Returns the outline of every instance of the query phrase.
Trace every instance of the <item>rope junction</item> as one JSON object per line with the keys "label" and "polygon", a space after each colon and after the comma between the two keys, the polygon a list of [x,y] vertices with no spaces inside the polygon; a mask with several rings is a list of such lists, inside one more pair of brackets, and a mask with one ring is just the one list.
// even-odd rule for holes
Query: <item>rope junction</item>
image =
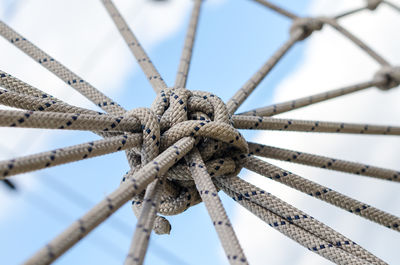
{"label": "rope junction", "polygon": [[[383,4],[399,9],[391,3],[381,0],[368,0],[366,6],[332,17],[302,18],[264,0],[254,0],[293,20],[289,38],[263,66],[235,94],[226,104],[213,93],[185,89],[202,1],[195,1],[174,87],[167,86],[135,36],[111,0],[102,0],[105,7],[157,94],[151,108],[141,108],[127,111],[112,100],[5,24],[0,21],[0,34],[6,39],[104,110],[100,112],[73,106],[39,90],[0,70],[0,103],[20,110],[0,110],[0,126],[92,131],[104,139],[0,162],[0,178],[7,181],[10,176],[124,150],[131,168],[123,177],[119,187],[29,259],[25,264],[50,264],[128,201],[132,199],[132,209],[139,218],[125,264],[143,264],[151,232],[170,234],[171,226],[165,216],[178,214],[199,203],[204,202],[230,264],[247,264],[247,260],[218,195],[220,189],[271,226],[310,250],[338,264],[387,264],[354,242],[310,216],[270,194],[237,177],[243,167],[396,231],[400,231],[400,218],[261,160],[257,156],[265,157],[398,182],[400,178],[400,172],[368,165],[247,142],[240,133],[239,129],[283,130],[313,132],[400,135],[400,127],[271,118],[271,116],[372,87],[387,90],[397,87],[400,83],[400,67],[393,66],[354,35],[339,25],[338,19],[367,9],[374,10]],[[381,66],[372,80],[319,94],[269,106],[234,115],[237,109],[293,45],[322,29],[326,25],[332,27],[363,50]]]}

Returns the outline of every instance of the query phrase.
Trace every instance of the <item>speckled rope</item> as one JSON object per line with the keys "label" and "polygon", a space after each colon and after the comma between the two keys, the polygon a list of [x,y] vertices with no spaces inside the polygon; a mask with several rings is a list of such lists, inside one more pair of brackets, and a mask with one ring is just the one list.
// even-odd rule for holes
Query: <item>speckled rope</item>
{"label": "speckled rope", "polygon": [[370,165],[343,160],[296,151],[258,144],[249,142],[249,152],[255,155],[285,161],[327,169],[350,173],[358,175],[366,176],[398,182],[400,181],[400,172],[398,171],[377,167]]}
{"label": "speckled rope", "polygon": [[218,196],[218,192],[213,183],[210,176],[207,171],[201,157],[200,153],[196,150],[195,150],[190,153],[188,160],[189,160],[189,167],[194,181],[202,199],[206,206],[211,219],[218,234],[223,247],[227,256],[228,261],[232,264],[248,264],[245,256],[237,238],[232,228],[232,226],[229,220]]}
{"label": "speckled rope", "polygon": [[66,251],[85,236],[135,195],[143,191],[151,181],[160,177],[178,160],[191,150],[194,144],[194,140],[187,137],[180,140],[175,144],[171,146],[152,161],[146,165],[136,173],[134,177],[129,178],[129,181],[123,184],[74,223],[62,233],[37,252],[34,256],[23,264],[49,264]]}
{"label": "speckled rope", "polygon": [[301,37],[303,33],[302,29],[291,34],[289,40],[284,43],[274,54],[240,89],[235,93],[233,97],[231,97],[227,103],[227,107],[230,113],[233,114],[254,90],[258,85],[264,78],[280,60],[285,54]]}
{"label": "speckled rope", "polygon": [[74,88],[101,108],[108,112],[115,114],[121,114],[125,112],[120,106],[80,77],[68,69],[56,60],[33,44],[15,31],[3,22],[0,20],[0,35],[3,37],[32,58],[57,76],[65,82]]}
{"label": "speckled rope", "polygon": [[[0,126],[59,129],[87,130],[97,133],[106,139],[0,162],[0,178],[126,149],[131,170],[122,178],[121,186],[32,257],[26,264],[49,264],[85,236],[132,197],[132,207],[139,219],[125,264],[143,264],[152,228],[157,233],[169,233],[170,225],[166,219],[155,214],[171,215],[178,214],[203,200],[231,265],[248,263],[219,198],[215,184],[256,215],[272,226],[314,252],[334,262],[341,264],[386,264],[350,240],[302,212],[267,193],[236,177],[226,177],[236,175],[243,165],[251,170],[395,230],[399,231],[399,218],[362,203],[253,157],[254,154],[349,172],[395,180],[398,172],[350,162],[250,143],[250,151],[246,141],[236,129],[265,129],[306,131],[385,134],[400,135],[400,128],[380,126],[312,121],[304,121],[263,117],[273,115],[358,91],[374,85],[385,91],[400,84],[400,68],[392,66],[364,43],[338,24],[336,19],[355,13],[366,8],[355,9],[332,18],[302,18],[275,5],[263,0],[256,1],[293,20],[289,39],[229,101],[226,106],[218,97],[210,93],[185,89],[202,0],[195,0],[174,88],[168,88],[127,24],[110,0],[101,0],[158,95],[151,108],[143,108],[127,111],[28,41],[5,24],[0,21],[0,34],[110,114],[101,113],[69,105],[5,73],[0,71],[0,100],[3,105],[24,109],[24,111],[0,110]],[[371,81],[244,113],[254,116],[232,115],[270,71],[296,42],[309,37],[314,31],[321,30],[324,24],[329,24],[360,47],[382,66]],[[375,10],[383,0],[368,0],[366,9]]]}
{"label": "speckled rope", "polygon": [[330,122],[306,120],[281,119],[266,117],[256,116],[234,115],[232,119],[234,123],[234,127],[238,129],[274,130],[285,131],[310,132],[342,133],[357,134],[391,135],[400,135],[400,126],[386,126],[366,124],[345,123],[339,122]]}
{"label": "speckled rope", "polygon": [[115,24],[125,41],[128,46],[134,55],[146,76],[150,82],[155,92],[159,92],[162,89],[167,87],[167,86],[148,56],[135,36],[111,0],[101,0],[101,1],[109,14],[113,20]]}
{"label": "speckled rope", "polygon": [[349,197],[324,186],[299,176],[291,172],[282,169],[250,155],[251,156],[244,156],[240,159],[244,162],[244,167],[259,174],[286,185],[314,197],[346,210],[354,214],[359,215],[378,224],[385,226],[396,231],[400,231],[400,218],[385,212],[367,204],[358,201]]}
{"label": "speckled rope", "polygon": [[296,241],[302,245],[322,256],[339,264],[364,264],[368,263],[379,264],[386,264],[371,254],[349,239],[303,212],[288,204],[269,193],[264,191],[237,177],[229,177],[227,178],[219,178],[215,180],[219,187],[236,201],[241,204],[270,225],[272,227],[283,233]]}
{"label": "speckled rope", "polygon": [[127,149],[141,144],[142,140],[142,134],[127,134],[125,135],[117,136],[68,147],[26,156],[4,161],[0,161],[0,179],[18,174],[55,166],[67,163],[86,159]]}
{"label": "speckled rope", "polygon": [[385,83],[385,80],[373,80],[353,85],[342,88],[316,94],[309,96],[304,97],[297,99],[275,104],[268,106],[244,112],[239,115],[267,116],[271,116],[283,113],[294,110],[317,103],[349,94],[369,88],[375,86]]}
{"label": "speckled rope", "polygon": [[60,112],[75,113],[86,114],[92,114],[96,115],[99,114],[98,112],[79,107],[74,106],[64,102],[22,81],[5,72],[0,70],[0,86],[6,89],[0,91],[4,93],[0,97],[0,103],[4,105],[29,110],[47,111]]}
{"label": "speckled rope", "polygon": [[195,0],[194,6],[189,24],[181,57],[175,82],[175,87],[186,87],[187,78],[189,70],[191,58],[192,58],[192,53],[196,32],[199,19],[199,16],[202,0]]}

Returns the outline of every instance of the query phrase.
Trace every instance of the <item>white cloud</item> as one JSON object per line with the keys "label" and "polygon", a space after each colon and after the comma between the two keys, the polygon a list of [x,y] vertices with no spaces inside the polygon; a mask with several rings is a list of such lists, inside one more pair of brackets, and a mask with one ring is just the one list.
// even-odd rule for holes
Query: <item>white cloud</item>
{"label": "white cloud", "polygon": [[[305,51],[304,59],[295,72],[277,87],[273,102],[279,102],[317,93],[370,79],[379,67],[374,61],[338,33],[326,26],[322,32],[315,33],[308,42]],[[395,137],[296,133],[284,132],[263,132],[258,135],[254,141],[270,145],[356,161],[389,168],[400,169],[399,157],[400,141]],[[398,262],[400,253],[396,250],[400,243],[400,239],[397,233],[310,197],[254,174],[246,174],[246,179],[316,217],[355,241],[390,264]],[[387,92],[371,89],[349,96],[284,114],[280,117],[337,121],[376,123],[380,124],[400,125],[399,107],[400,93],[399,88]],[[237,230],[238,235],[251,264],[330,264],[274,230],[246,211],[238,207],[233,221]],[[398,184],[357,176],[301,166],[271,160],[269,161],[293,172],[396,215],[400,217],[400,198],[398,194]],[[400,26],[400,17],[398,13],[382,5],[376,12],[366,11],[344,19],[339,22],[363,40],[391,63],[395,65],[400,64],[400,54],[398,50],[400,39],[397,33]],[[363,1],[339,1],[319,0],[312,3],[310,13],[317,15],[324,14],[334,14],[362,5]]]}

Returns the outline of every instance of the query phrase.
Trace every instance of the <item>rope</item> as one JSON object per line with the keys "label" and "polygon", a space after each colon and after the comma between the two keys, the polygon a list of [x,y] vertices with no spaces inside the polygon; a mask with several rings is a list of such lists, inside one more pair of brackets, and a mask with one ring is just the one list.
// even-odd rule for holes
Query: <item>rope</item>
{"label": "rope", "polygon": [[58,236],[41,249],[24,264],[49,264],[66,251],[117,210],[133,196],[142,192],[151,181],[158,178],[162,175],[175,163],[175,159],[180,159],[193,148],[194,140],[187,138],[183,138],[154,159],[153,162],[149,163],[132,176],[129,172],[126,177],[130,180],[122,185],[95,206]]}
{"label": "rope", "polygon": [[294,32],[290,36],[289,40],[285,42],[259,70],[241,87],[227,103],[227,107],[230,113],[233,114],[254,90],[258,85],[272,69],[292,46],[303,36],[303,32],[300,30]]}
{"label": "rope", "polygon": [[191,58],[192,58],[192,53],[196,32],[198,23],[201,4],[203,0],[196,0],[193,9],[187,32],[185,41],[181,56],[177,74],[175,82],[175,87],[186,87],[187,78],[189,70]]}
{"label": "rope", "polygon": [[0,103],[4,105],[28,110],[32,110],[60,112],[74,113],[89,114],[99,114],[98,112],[74,106],[64,102],[14,77],[7,73],[0,70],[0,86],[4,88],[0,92],[4,92],[0,96]]}
{"label": "rope", "polygon": [[167,86],[146,53],[137,39],[111,0],[102,0],[101,1],[118,29],[120,33],[141,67],[146,76],[150,82],[155,92],[158,92],[162,89],[167,87]]}
{"label": "rope", "polygon": [[345,123],[337,122],[314,121],[310,120],[279,119],[276,118],[238,115],[234,115],[232,118],[235,128],[240,129],[274,130],[285,131],[317,132],[336,133],[364,134],[383,135],[400,135],[400,127],[396,126],[385,126],[366,124]]}
{"label": "rope", "polygon": [[259,174],[286,185],[314,197],[346,210],[352,213],[363,217],[378,224],[385,226],[396,231],[400,231],[400,218],[380,210],[367,204],[358,201],[331,189],[316,183],[273,165],[252,156],[248,157],[244,156],[242,159],[244,164],[244,167]]}
{"label": "rope", "polygon": [[339,264],[385,264],[385,263],[365,250],[349,239],[303,212],[277,198],[271,194],[256,187],[237,177],[232,177],[228,178],[220,178],[216,181],[223,190],[236,201],[248,209],[275,229],[285,234],[310,250],[330,260]]}
{"label": "rope", "polygon": [[[169,89],[135,36],[111,0],[101,0],[105,7],[157,94],[151,108],[141,108],[127,111],[2,22],[0,28],[1,35],[96,104],[109,114],[72,106],[45,93],[0,70],[0,104],[24,110],[0,110],[0,126],[34,128],[84,130],[100,134],[104,139],[0,162],[0,179],[19,174],[122,150],[126,150],[127,158],[131,169],[123,178],[118,188],[34,255],[24,264],[47,264],[52,262],[105,220],[125,203],[132,198],[132,210],[139,217],[125,264],[143,264],[152,229],[159,234],[168,234],[171,228],[167,219],[156,214],[169,215],[178,214],[203,201],[207,209],[231,265],[248,263],[217,192],[222,190],[271,226],[319,255],[339,264],[386,264],[344,236],[297,209],[266,192],[236,177],[243,166],[260,174],[394,230],[399,231],[399,218],[256,158],[252,155],[257,155],[386,179],[398,181],[398,172],[357,163],[256,144],[248,143],[237,129],[257,129],[367,134],[400,135],[400,127],[271,118],[267,117],[362,90],[374,86],[386,91],[400,85],[400,67],[392,66],[371,48],[337,23],[337,19],[366,9],[374,10],[383,2],[394,7],[386,1],[369,0],[366,7],[355,9],[332,18],[322,17],[300,17],[282,8],[263,0],[256,1],[291,19],[290,37],[274,54],[234,95],[226,104],[214,94],[200,91],[190,91],[185,88],[191,60],[202,0],[195,1],[175,82],[175,87]],[[315,31],[321,30],[326,23],[330,25],[362,49],[382,66],[370,81],[258,109],[238,115],[232,115],[294,44],[309,37]]]}
{"label": "rope", "polygon": [[106,111],[117,115],[124,112],[123,108],[80,77],[68,69],[52,57],[37,47],[32,43],[8,26],[4,22],[0,21],[0,35],[40,64],[83,95],[89,99],[95,104]]}
{"label": "rope", "polygon": [[278,6],[264,0],[253,0],[277,12],[278,13],[291,19],[295,19],[299,17],[296,15]]}
{"label": "rope", "polygon": [[350,40],[361,49],[367,53],[369,55],[382,66],[386,66],[390,65],[385,59],[378,54],[366,44],[346,29],[337,23],[337,21],[333,19],[322,17],[318,18],[323,22],[330,25],[331,26],[343,35]]}
{"label": "rope", "polygon": [[272,105],[256,109],[241,113],[240,115],[267,116],[271,116],[283,113],[321,102],[338,97],[349,94],[366,89],[371,87],[385,84],[386,80],[373,80],[341,88],[324,92],[309,96]]}
{"label": "rope", "polygon": [[359,175],[399,182],[400,180],[400,172],[394,170],[386,169],[364,164],[333,158],[291,150],[273,147],[260,144],[250,143],[249,141],[249,153],[255,155],[290,162],[316,167],[349,173]]}
{"label": "rope", "polygon": [[26,156],[4,161],[0,161],[0,179],[14,175],[55,166],[67,163],[86,159],[127,149],[140,145],[142,140],[142,134],[128,134],[126,135],[117,136],[68,147]]}

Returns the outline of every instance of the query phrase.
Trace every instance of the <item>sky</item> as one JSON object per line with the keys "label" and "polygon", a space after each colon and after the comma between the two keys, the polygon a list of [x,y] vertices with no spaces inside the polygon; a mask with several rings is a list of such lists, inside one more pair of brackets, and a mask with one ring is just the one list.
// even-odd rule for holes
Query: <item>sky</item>
{"label": "sky", "polygon": [[[20,33],[122,105],[127,109],[150,106],[155,94],[99,1],[8,0],[0,2],[0,17]],[[0,235],[0,255],[4,264],[19,264],[118,186],[122,175],[129,168],[123,152],[14,177],[19,191],[11,192],[0,185]],[[290,21],[251,1],[206,0],[202,11],[187,88],[214,92],[227,101],[288,37]],[[334,88],[369,79],[378,68],[374,62],[335,32],[326,27],[308,40],[297,44],[261,84],[239,110],[241,111]],[[116,3],[167,83],[173,85],[188,22],[192,1],[172,0],[165,3],[154,3],[148,0],[128,1],[120,0]],[[153,236],[145,264],[227,264],[221,247],[203,203],[178,216],[168,217],[172,225],[171,236]],[[399,141],[392,137],[383,137],[261,132],[245,132],[246,138],[256,142],[373,164],[396,169]],[[394,250],[400,243],[400,237],[394,232],[340,210],[248,172],[242,172],[241,176],[325,222],[390,263],[400,259],[399,253]],[[285,264],[292,262],[299,264],[314,264],[329,263],[278,233],[238,206],[229,197],[220,194],[247,256],[251,264]],[[397,116],[399,91],[380,92],[375,88],[352,96],[281,115],[282,117],[390,124],[400,124]],[[125,258],[136,220],[128,204],[59,259],[55,264],[121,264]],[[400,199],[395,192],[396,184],[356,176],[274,162],[278,165],[399,216]],[[91,103],[39,65],[5,41],[0,40],[0,69],[72,104],[89,108],[96,109]],[[87,132],[62,132],[46,130],[0,128],[0,160],[98,139],[97,135]],[[395,64],[400,62],[400,54],[397,50],[400,40],[393,32],[399,27],[400,15],[382,6],[376,13],[366,11],[340,22]],[[338,1],[326,0],[302,1],[288,0],[280,3],[299,15],[337,14],[349,8],[361,6],[364,1]]]}

